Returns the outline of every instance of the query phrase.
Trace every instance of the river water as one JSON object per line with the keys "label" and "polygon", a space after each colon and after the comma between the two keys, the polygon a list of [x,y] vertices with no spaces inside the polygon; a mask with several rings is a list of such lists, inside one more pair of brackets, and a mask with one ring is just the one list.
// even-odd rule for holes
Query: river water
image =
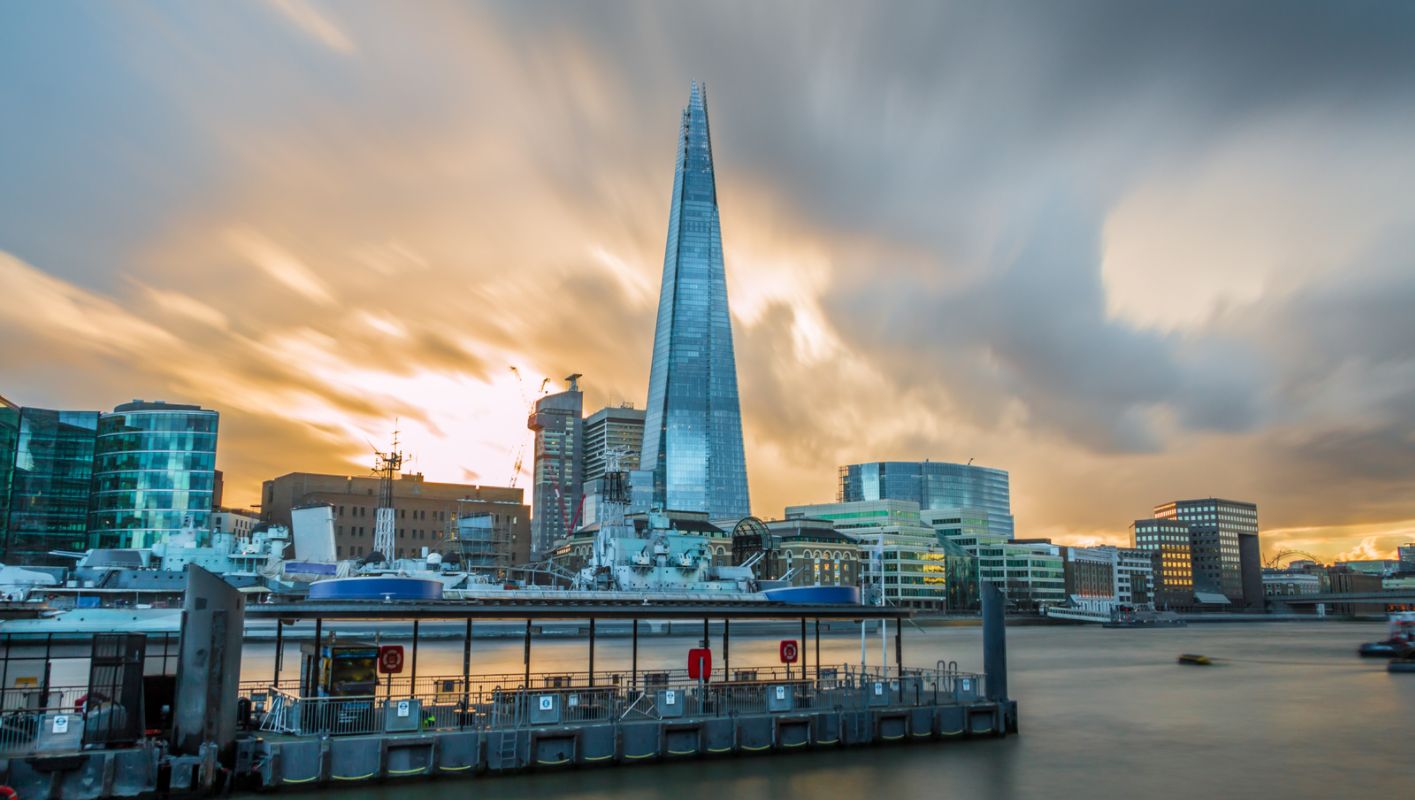
{"label": "river water", "polygon": [[[1357,644],[1384,637],[1381,623],[1198,624],[1175,630],[1107,630],[1096,627],[1009,627],[1009,692],[1020,704],[1021,734],[1000,740],[925,743],[522,775],[340,788],[340,800],[417,797],[421,800],[450,800],[481,792],[506,800],[628,800],[669,797],[679,800],[791,800],[845,797],[897,800],[920,798],[1311,798],[1415,796],[1415,674],[1387,674],[1384,661],[1358,659]],[[963,670],[981,670],[981,631],[977,628],[905,629],[905,664],[927,666],[940,659],[957,660]],[[519,640],[475,641],[475,671],[513,673],[522,670],[522,646]],[[584,669],[584,641],[536,641],[532,670]],[[640,669],[682,666],[691,638],[641,639]],[[419,674],[461,674],[460,642],[425,642],[419,649]],[[733,635],[730,654],[734,668],[774,662],[778,637]],[[859,636],[835,635],[822,639],[823,663],[860,663]],[[604,638],[597,649],[597,669],[628,669],[628,641]],[[252,645],[243,672],[269,675],[270,649]],[[1174,657],[1185,652],[1206,654],[1221,662],[1209,668],[1177,665]],[[878,636],[869,641],[869,663],[879,663]]]}

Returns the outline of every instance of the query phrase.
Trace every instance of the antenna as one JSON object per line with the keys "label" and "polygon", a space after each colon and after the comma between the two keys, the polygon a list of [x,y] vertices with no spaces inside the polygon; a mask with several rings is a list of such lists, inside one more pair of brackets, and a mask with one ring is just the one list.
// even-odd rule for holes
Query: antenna
{"label": "antenna", "polygon": [[399,449],[399,433],[395,423],[392,446],[388,452],[374,450],[376,458],[375,469],[380,479],[378,501],[375,518],[374,550],[382,554],[386,563],[390,561],[394,553],[394,523],[393,504],[394,482],[402,466],[405,456]]}

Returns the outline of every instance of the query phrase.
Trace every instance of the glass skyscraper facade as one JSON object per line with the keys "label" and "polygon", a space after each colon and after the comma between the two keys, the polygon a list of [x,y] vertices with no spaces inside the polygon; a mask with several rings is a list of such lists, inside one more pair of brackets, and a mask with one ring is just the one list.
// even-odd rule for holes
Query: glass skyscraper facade
{"label": "glass skyscraper facade", "polygon": [[876,462],[848,465],[840,468],[838,499],[842,502],[882,500],[907,500],[917,503],[922,510],[951,509],[976,509],[986,512],[986,524],[989,532],[1013,539],[1015,526],[1010,507],[1009,475],[1005,470],[955,463],[924,461],[920,462]]}
{"label": "glass skyscraper facade", "polygon": [[187,525],[203,531],[211,526],[219,413],[192,405],[136,401],[118,406],[98,419],[96,450],[93,462],[93,487],[89,533],[95,547],[149,547]]}
{"label": "glass skyscraper facade", "polygon": [[531,526],[531,548],[537,558],[553,549],[556,543],[567,536],[576,524],[575,517],[579,514],[583,480],[584,422],[582,418],[583,396],[577,382],[580,375],[567,376],[569,386],[566,391],[546,396],[537,401],[528,420],[528,428],[535,432],[533,507]]}
{"label": "glass skyscraper facade", "polygon": [[750,514],[739,399],[708,118],[704,88],[695,82],[681,119],[658,316],[656,324],[640,469],[633,474],[635,504],[680,511],[706,512],[712,519],[742,518]]}
{"label": "glass skyscraper facade", "polygon": [[68,565],[73,561],[48,555],[52,551],[83,551],[91,547],[87,527],[98,412],[19,408],[7,404],[0,414],[0,457],[8,462],[0,475],[7,478],[3,520],[3,544],[0,561],[11,564]]}
{"label": "glass skyscraper facade", "polygon": [[20,408],[0,395],[0,562],[3,562],[9,512],[11,478],[13,471],[19,430]]}

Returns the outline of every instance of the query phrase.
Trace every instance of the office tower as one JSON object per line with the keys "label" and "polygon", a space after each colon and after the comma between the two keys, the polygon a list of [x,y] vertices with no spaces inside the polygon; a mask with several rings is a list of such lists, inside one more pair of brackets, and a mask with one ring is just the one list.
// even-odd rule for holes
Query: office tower
{"label": "office tower", "polygon": [[1185,522],[1164,518],[1134,520],[1131,527],[1132,544],[1134,548],[1151,552],[1155,560],[1153,565],[1155,604],[1157,608],[1188,607],[1194,602],[1194,581],[1190,527]]}
{"label": "office tower", "polygon": [[840,468],[838,499],[842,502],[878,500],[907,500],[918,504],[921,510],[978,509],[985,512],[988,532],[1014,539],[1014,522],[1010,507],[1009,475],[1005,470],[972,465],[930,461],[918,462],[873,462],[847,465]]}
{"label": "office tower", "polygon": [[93,491],[89,532],[96,547],[146,548],[185,528],[209,530],[215,484],[215,468],[219,412],[192,405],[134,400],[99,416],[93,472]]}
{"label": "office tower", "polygon": [[583,396],[578,386],[579,373],[566,377],[569,386],[566,391],[545,396],[536,402],[527,427],[535,432],[533,496],[533,511],[531,521],[531,543],[534,556],[538,558],[548,552],[575,527],[575,520],[580,512],[580,502],[583,479]]}
{"label": "office tower", "polygon": [[83,552],[92,545],[87,531],[98,411],[67,411],[17,407],[6,402],[0,410],[0,461],[5,462],[0,478],[7,477],[8,491],[0,521],[0,561],[14,565],[72,565],[71,559],[49,555],[51,551]]}
{"label": "office tower", "polygon": [[[1233,603],[1247,604],[1261,593],[1260,585],[1261,579],[1257,543],[1258,531],[1257,508],[1253,503],[1213,498],[1171,501],[1154,507],[1154,518],[1175,520],[1190,525],[1195,587],[1200,591],[1222,594]],[[1243,555],[1245,551],[1250,554],[1246,570]],[[1245,592],[1245,571],[1248,579]],[[1244,537],[1251,537],[1245,545]]]}
{"label": "office tower", "polygon": [[612,490],[605,476],[607,453],[618,452],[622,473],[630,474],[639,467],[645,412],[628,405],[603,408],[585,420],[584,481],[582,488],[582,505],[577,528],[601,522],[605,512],[607,495]]}
{"label": "office tower", "polygon": [[588,483],[603,476],[605,465],[605,452],[616,449],[625,452],[621,462],[625,471],[632,471],[639,468],[645,416],[645,411],[630,406],[604,407],[587,418],[584,423],[583,480]]}
{"label": "office tower", "polygon": [[658,316],[656,324],[640,469],[633,474],[634,507],[705,512],[713,519],[741,518],[750,514],[737,381],[705,91],[696,81],[681,119]]}

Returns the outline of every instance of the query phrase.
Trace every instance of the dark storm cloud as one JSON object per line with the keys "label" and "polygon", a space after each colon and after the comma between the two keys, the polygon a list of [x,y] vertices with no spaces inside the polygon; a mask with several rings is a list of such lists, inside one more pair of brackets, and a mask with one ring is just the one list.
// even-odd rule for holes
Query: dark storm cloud
{"label": "dark storm cloud", "polygon": [[[7,8],[0,29],[0,92],[16,115],[0,128],[0,257],[15,255],[35,308],[89,314],[0,313],[10,341],[43,344],[3,365],[61,399],[163,388],[231,409],[223,456],[250,480],[282,470],[281,440],[305,452],[344,443],[331,465],[363,451],[352,431],[395,413],[446,436],[464,474],[503,475],[524,415],[504,361],[550,376],[586,372],[587,404],[644,399],[677,119],[691,78],[708,82],[753,494],[768,515],[787,502],[828,498],[837,463],[888,457],[980,458],[1013,471],[1018,515],[1029,530],[1096,531],[1174,490],[1252,493],[1269,523],[1415,516],[1398,488],[1415,474],[1409,420],[1415,419],[1414,241],[1391,230],[1415,230],[1407,187],[1415,184],[1415,4],[1323,2],[424,3],[413,13],[378,3],[257,4],[114,6],[35,4]],[[1260,211],[1327,197],[1302,227],[1189,214],[1236,190]],[[1136,306],[1198,308],[1170,328],[1135,315]],[[295,432],[260,416],[267,405],[316,423]],[[475,417],[456,442],[448,418],[475,405]],[[1250,229],[1273,240],[1258,255],[1239,246]],[[1127,224],[1131,249],[1118,264],[1112,236]],[[1145,291],[1157,272],[1184,274],[1165,291]],[[52,366],[108,362],[80,378]],[[1252,291],[1203,299],[1230,280]],[[1210,270],[1186,269],[1186,257],[1223,262]],[[1245,263],[1272,257],[1270,273]]]}

